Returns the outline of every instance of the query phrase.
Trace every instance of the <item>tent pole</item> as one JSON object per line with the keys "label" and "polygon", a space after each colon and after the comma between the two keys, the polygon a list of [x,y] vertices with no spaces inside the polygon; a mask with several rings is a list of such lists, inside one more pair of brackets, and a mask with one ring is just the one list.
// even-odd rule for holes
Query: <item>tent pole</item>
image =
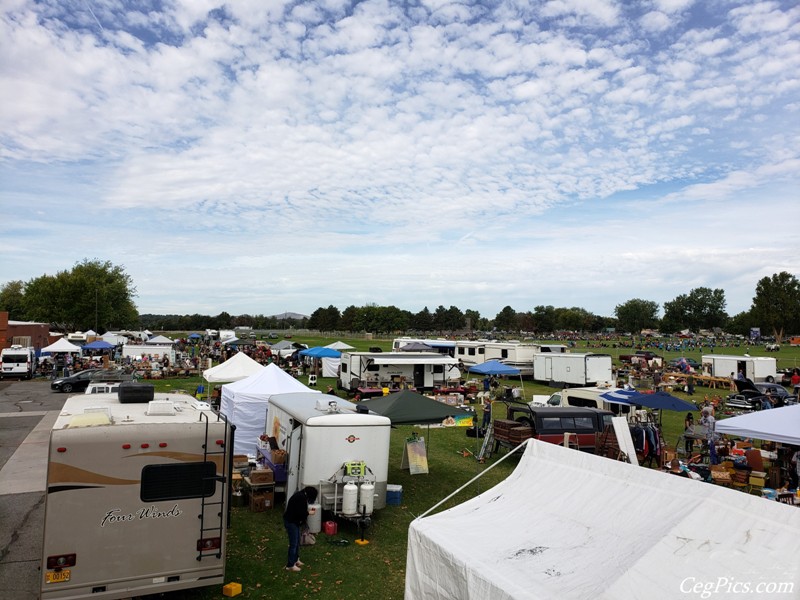
{"label": "tent pole", "polygon": [[423,518],[431,512],[481,477],[506,459],[527,444],[529,440],[526,440],[509,452],[499,460],[487,468],[456,490],[426,511],[413,519],[415,520]]}

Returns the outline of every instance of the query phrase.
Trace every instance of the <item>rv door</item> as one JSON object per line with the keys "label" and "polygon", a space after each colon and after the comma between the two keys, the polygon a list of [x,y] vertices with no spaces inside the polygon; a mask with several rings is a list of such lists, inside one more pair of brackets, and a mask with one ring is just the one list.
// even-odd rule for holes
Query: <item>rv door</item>
{"label": "rv door", "polygon": [[286,501],[297,491],[300,479],[300,461],[302,445],[302,438],[303,426],[295,426],[292,430],[287,440],[287,459],[287,477]]}

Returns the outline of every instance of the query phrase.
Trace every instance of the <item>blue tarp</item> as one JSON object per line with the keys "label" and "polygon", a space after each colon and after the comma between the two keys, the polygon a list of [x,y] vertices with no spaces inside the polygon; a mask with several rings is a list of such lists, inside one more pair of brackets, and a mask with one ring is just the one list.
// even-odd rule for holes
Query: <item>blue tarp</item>
{"label": "blue tarp", "polygon": [[497,360],[491,360],[480,364],[472,366],[468,370],[469,372],[487,375],[520,375],[520,370],[505,364]]}
{"label": "blue tarp", "polygon": [[307,356],[313,358],[338,358],[341,356],[341,352],[330,348],[324,347],[311,347],[313,348],[303,349],[298,353],[302,356]]}
{"label": "blue tarp", "polygon": [[196,333],[192,333],[188,335],[188,339],[200,339],[202,336],[200,334]]}
{"label": "blue tarp", "polygon": [[107,342],[103,340],[97,340],[90,343],[86,344],[82,347],[85,350],[100,350],[111,349],[115,347],[114,345]]}

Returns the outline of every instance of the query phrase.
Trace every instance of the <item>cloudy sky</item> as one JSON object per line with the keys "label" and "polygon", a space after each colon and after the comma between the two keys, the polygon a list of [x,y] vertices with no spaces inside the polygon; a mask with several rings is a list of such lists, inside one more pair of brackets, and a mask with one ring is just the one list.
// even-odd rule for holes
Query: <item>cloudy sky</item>
{"label": "cloudy sky", "polygon": [[757,279],[785,270],[800,277],[800,10],[796,1],[682,0],[342,1],[218,0],[3,0],[0,11],[0,284],[70,269],[83,258],[109,260],[132,276],[141,313],[268,314],[292,311],[309,314],[319,306],[395,305],[412,311],[453,305],[492,317],[506,305],[523,312],[538,305],[579,306],[604,316],[632,297],[663,303],[700,286],[724,289],[730,315],[749,308]]}

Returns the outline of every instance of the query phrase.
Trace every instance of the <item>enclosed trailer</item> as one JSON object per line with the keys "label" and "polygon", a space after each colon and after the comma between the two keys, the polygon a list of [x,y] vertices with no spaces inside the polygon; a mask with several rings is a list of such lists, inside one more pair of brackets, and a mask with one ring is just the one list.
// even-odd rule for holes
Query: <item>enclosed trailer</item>
{"label": "enclosed trailer", "polygon": [[562,354],[548,353],[536,353],[533,359],[533,378],[538,381],[546,382],[560,387],[575,386],[588,386],[613,382],[612,360],[611,355],[587,353],[566,353]]}
{"label": "enclosed trailer", "polygon": [[223,585],[228,517],[229,478],[234,428],[208,405],[184,394],[153,394],[151,386],[128,384],[117,394],[76,395],[69,398],[51,430],[47,471],[41,589],[41,599],[119,599],[211,585]]}
{"label": "enclosed trailer", "polygon": [[703,355],[701,360],[703,371],[709,372],[712,377],[721,377],[728,378],[732,374],[737,375],[741,371],[746,379],[756,382],[774,382],[777,377],[777,359],[769,357],[754,357],[731,355]]}
{"label": "enclosed trailer", "polygon": [[459,379],[461,374],[457,366],[458,361],[449,355],[427,352],[395,352],[385,353],[354,352],[341,354],[339,381],[340,388],[353,392],[368,388],[399,388],[410,385],[418,390],[430,390],[437,386],[445,386],[448,381]]}
{"label": "enclosed trailer", "polygon": [[360,411],[350,402],[326,394],[302,393],[276,394],[271,397],[267,414],[267,435],[275,439],[278,448],[286,451],[286,495],[287,499],[296,491],[307,486],[318,488],[321,508],[330,511],[338,516],[349,517],[371,513],[385,507],[391,422],[387,417]]}

